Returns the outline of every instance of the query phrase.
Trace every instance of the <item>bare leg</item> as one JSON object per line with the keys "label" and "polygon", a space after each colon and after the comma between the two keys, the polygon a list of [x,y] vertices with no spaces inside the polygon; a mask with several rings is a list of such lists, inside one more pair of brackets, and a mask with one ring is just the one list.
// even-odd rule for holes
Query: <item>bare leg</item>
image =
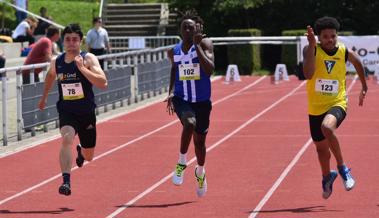
{"label": "bare leg", "polygon": [[330,149],[332,151],[335,158],[338,166],[340,166],[344,164],[344,162],[339,142],[335,134],[334,133],[335,130],[337,125],[337,121],[336,117],[330,114],[328,114],[324,119],[321,128],[322,132],[326,139],[329,143]]}
{"label": "bare leg", "polygon": [[93,160],[95,148],[84,148],[82,146],[81,150],[81,153],[83,157],[86,161],[91,161]]}
{"label": "bare leg", "polygon": [[328,140],[324,139],[324,140],[317,142],[313,142],[315,143],[318,155],[318,157],[322,172],[322,174],[324,177],[328,175],[330,172],[330,162],[331,154],[329,148],[329,144]]}
{"label": "bare leg", "polygon": [[181,119],[181,120],[183,124],[183,128],[181,138],[180,154],[186,154],[188,151],[189,145],[191,141],[194,128],[196,124],[196,121],[193,115],[191,114],[184,114]]}
{"label": "bare leg", "polygon": [[185,170],[187,162],[186,157],[186,155],[191,141],[194,128],[196,124],[196,121],[191,112],[186,114],[183,114],[182,118],[181,116],[181,121],[183,125],[182,133],[181,138],[181,142],[179,158],[178,163],[176,166],[175,172],[173,176],[172,180],[175,185],[181,185],[183,182],[184,168]]}
{"label": "bare leg", "polygon": [[71,148],[75,135],[75,131],[73,127],[69,126],[63,126],[60,131],[61,131],[62,141],[62,146],[60,152],[60,165],[62,173],[70,173],[71,171],[72,163],[72,159]]}
{"label": "bare leg", "polygon": [[205,147],[206,134],[199,134],[195,132],[193,134],[194,137],[195,151],[197,159],[197,162],[199,166],[204,166],[205,162],[206,154],[206,145]]}

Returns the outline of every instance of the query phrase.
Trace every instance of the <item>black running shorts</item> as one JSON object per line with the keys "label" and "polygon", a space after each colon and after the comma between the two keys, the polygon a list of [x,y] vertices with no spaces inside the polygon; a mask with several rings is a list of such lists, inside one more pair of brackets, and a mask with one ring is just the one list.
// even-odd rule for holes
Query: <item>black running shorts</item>
{"label": "black running shorts", "polygon": [[74,128],[76,133],[79,137],[80,143],[83,148],[94,148],[96,144],[96,136],[97,138],[96,129],[96,117],[95,112],[92,112],[88,114],[81,115],[77,115],[72,113],[61,111],[59,113],[59,117],[60,129],[64,126],[70,126]]}
{"label": "black running shorts", "polygon": [[329,114],[333,115],[337,120],[337,128],[339,127],[345,118],[346,117],[346,113],[344,109],[338,106],[335,106],[325,113],[320,115],[309,115],[309,122],[312,139],[316,142],[321,141],[325,139],[325,137],[322,132],[321,127],[323,121],[326,115]]}
{"label": "black running shorts", "polygon": [[210,113],[212,109],[212,105],[211,101],[195,102],[193,103],[185,101],[182,99],[176,96],[174,96],[172,100],[174,107],[176,113],[179,119],[181,119],[183,114],[192,114],[195,116],[196,122],[195,132],[199,134],[203,134],[203,135],[207,134],[210,122]]}

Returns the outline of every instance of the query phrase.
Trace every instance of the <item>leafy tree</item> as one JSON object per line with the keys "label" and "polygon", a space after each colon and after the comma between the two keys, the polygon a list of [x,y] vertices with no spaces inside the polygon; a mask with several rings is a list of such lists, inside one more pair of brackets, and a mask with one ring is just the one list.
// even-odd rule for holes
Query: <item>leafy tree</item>
{"label": "leafy tree", "polygon": [[376,34],[379,29],[379,1],[371,0],[306,0],[225,0],[166,0],[173,7],[177,8],[181,11],[194,8],[198,11],[199,15],[203,17],[206,23],[205,28],[212,36],[226,36],[229,29],[256,28],[263,30],[263,35],[280,35],[283,30],[290,29],[301,29],[306,27],[306,25],[312,25],[317,18],[324,16],[331,16],[335,17],[341,22],[341,26],[343,30],[353,31],[357,34],[361,35],[370,34]]}

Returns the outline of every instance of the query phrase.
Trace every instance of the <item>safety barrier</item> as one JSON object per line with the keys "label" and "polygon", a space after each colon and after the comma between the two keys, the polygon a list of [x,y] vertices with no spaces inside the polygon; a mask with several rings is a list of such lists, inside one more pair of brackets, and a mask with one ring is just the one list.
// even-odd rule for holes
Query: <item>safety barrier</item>
{"label": "safety barrier", "polygon": [[[108,81],[108,88],[104,90],[94,88],[95,98],[98,107],[104,107],[105,112],[110,104],[114,110],[116,103],[120,101],[120,106],[124,106],[124,101],[131,103],[131,99],[138,101],[145,98],[146,93],[155,93],[167,91],[170,69],[170,63],[167,59],[167,52],[172,46],[159,47],[161,48],[139,50],[107,55],[98,56],[98,58],[104,60],[104,72],[106,73]],[[38,110],[38,104],[43,91],[43,82],[39,82],[35,83],[34,72],[37,70],[41,71],[40,76],[41,81],[46,75],[49,63],[39,64],[0,69],[2,88],[1,100],[2,106],[2,127],[3,145],[7,145],[9,136],[8,131],[9,124],[8,117],[15,117],[17,139],[22,141],[24,130],[30,130],[32,135],[35,135],[35,126],[45,125],[43,130],[47,131],[46,123],[55,122],[57,127],[58,116],[55,105],[58,98],[58,93],[56,83],[53,89],[49,93],[48,100],[45,111]],[[30,71],[30,84],[22,84],[22,72],[26,70]],[[9,109],[9,105],[12,100],[16,100],[15,108]],[[143,76],[149,74],[151,79]],[[150,84],[145,86],[141,84]],[[8,86],[11,86],[11,91]]]}

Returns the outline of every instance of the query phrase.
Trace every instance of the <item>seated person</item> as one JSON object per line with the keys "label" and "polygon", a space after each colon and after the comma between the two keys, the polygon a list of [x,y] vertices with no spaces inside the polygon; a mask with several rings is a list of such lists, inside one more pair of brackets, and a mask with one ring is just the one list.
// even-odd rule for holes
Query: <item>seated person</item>
{"label": "seated person", "polygon": [[33,32],[37,25],[38,21],[36,18],[32,17],[27,17],[25,20],[18,24],[12,35],[13,41],[16,42],[23,42],[28,41],[30,46],[32,43],[33,45],[34,41]]}

